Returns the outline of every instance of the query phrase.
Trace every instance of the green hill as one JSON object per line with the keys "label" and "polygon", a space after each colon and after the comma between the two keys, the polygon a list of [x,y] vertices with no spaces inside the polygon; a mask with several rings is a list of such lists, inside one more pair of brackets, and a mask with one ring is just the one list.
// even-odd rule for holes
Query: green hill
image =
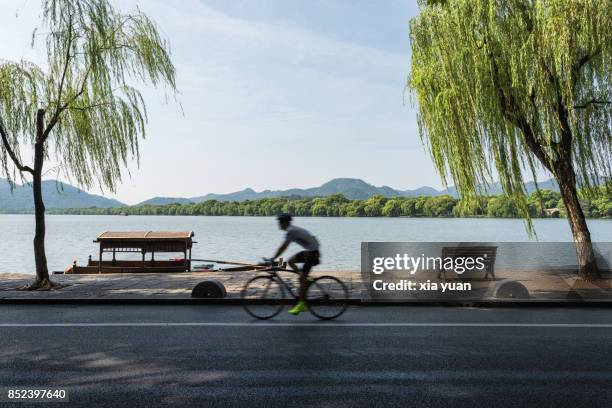
{"label": "green hill", "polygon": [[[88,193],[69,184],[48,180],[44,180],[42,186],[43,198],[47,209],[82,208],[95,207],[102,208],[121,207],[126,205],[119,201]],[[32,212],[34,208],[32,188],[29,184],[20,185],[16,184],[11,192],[10,183],[5,179],[0,178],[0,212]]]}

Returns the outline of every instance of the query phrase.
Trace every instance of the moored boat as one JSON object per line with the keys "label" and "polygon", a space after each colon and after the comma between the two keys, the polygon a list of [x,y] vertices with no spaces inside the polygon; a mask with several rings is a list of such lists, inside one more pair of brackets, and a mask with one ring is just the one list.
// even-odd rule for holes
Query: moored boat
{"label": "moored boat", "polygon": [[[125,231],[121,232],[105,232],[99,235],[94,242],[99,243],[99,255],[96,261],[90,255],[86,266],[78,265],[76,261],[63,272],[67,274],[131,273],[162,273],[191,271],[191,255],[194,233],[190,231]],[[116,255],[124,253],[141,253],[141,260],[118,260]],[[155,256],[161,253],[182,253],[183,257],[164,260],[156,260]],[[112,259],[108,260],[103,259],[105,255],[112,254]]]}

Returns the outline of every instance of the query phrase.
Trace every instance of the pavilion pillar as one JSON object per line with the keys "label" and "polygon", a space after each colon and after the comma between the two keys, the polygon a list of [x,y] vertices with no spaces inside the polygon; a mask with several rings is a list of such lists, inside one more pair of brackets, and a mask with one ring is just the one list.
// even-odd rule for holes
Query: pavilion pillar
{"label": "pavilion pillar", "polygon": [[100,243],[99,248],[99,258],[98,269],[98,273],[101,274],[102,261],[103,245],[104,244]]}

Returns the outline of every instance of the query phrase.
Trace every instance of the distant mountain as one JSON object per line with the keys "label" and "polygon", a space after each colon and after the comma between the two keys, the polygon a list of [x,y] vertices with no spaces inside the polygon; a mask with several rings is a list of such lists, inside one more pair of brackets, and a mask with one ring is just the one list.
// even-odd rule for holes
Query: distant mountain
{"label": "distant mountain", "polygon": [[175,197],[155,197],[150,199],[149,199],[135,205],[137,206],[148,205],[156,206],[175,204],[191,204],[194,202],[190,199]]}
{"label": "distant mountain", "polygon": [[[457,197],[457,192],[455,187],[439,190],[426,186],[411,190],[400,190],[385,186],[378,187],[367,183],[361,179],[345,178],[336,178],[318,187],[303,189],[273,190],[267,190],[256,192],[250,188],[227,194],[209,194],[202,196],[189,198],[194,202],[200,202],[209,200],[230,201],[241,201],[268,198],[296,196],[304,197],[325,196],[340,193],[350,199],[366,199],[374,195],[381,195],[387,197],[437,196],[446,194]],[[538,183],[541,189],[550,189],[558,191],[558,186],[552,179]],[[490,194],[496,194],[502,191],[500,183],[494,183],[484,190]],[[535,185],[532,181],[525,184],[529,193],[535,190]]]}
{"label": "distant mountain", "polygon": [[[90,194],[80,189],[68,184],[49,180],[42,181],[42,191],[46,209],[81,208],[96,207],[100,208],[117,207],[125,206],[126,205],[116,200],[103,197],[98,195]],[[28,184],[21,185],[16,184],[12,192],[11,191],[9,182],[5,179],[0,178],[0,212],[29,212],[34,210],[32,187]]]}
{"label": "distant mountain", "polygon": [[246,189],[236,192],[224,194],[218,194],[210,193],[203,196],[189,198],[192,202],[201,202],[210,200],[229,201],[240,201],[251,200],[259,198],[265,198],[276,197],[270,190],[266,190],[260,193],[255,192],[252,188],[246,188]]}
{"label": "distant mountain", "polygon": [[434,196],[447,194],[448,193],[444,190],[445,191],[440,191],[428,186],[424,186],[414,190],[406,190],[402,191],[402,196],[408,197],[423,196]]}
{"label": "distant mountain", "polygon": [[367,183],[361,179],[345,178],[336,178],[318,187],[303,189],[273,190],[265,190],[257,193],[253,189],[249,188],[237,192],[226,194],[209,194],[202,196],[189,198],[194,202],[199,202],[211,200],[228,201],[241,201],[268,198],[295,196],[305,197],[326,196],[340,193],[350,199],[366,199],[374,195],[382,195],[387,197],[404,196],[429,195],[439,195],[440,192],[430,187],[423,187],[419,189],[402,191],[386,186],[377,187]]}
{"label": "distant mountain", "polygon": [[[495,182],[485,187],[484,185],[481,192],[492,195],[497,194],[501,194],[503,190],[500,182]],[[549,179],[542,181],[538,181],[538,187],[540,190],[549,189],[547,190],[559,191],[559,187],[554,179]],[[458,196],[457,191],[455,185],[448,188],[438,193],[441,194],[447,194],[456,197]],[[530,194],[536,190],[535,182],[531,181],[529,182],[523,183],[527,193]]]}
{"label": "distant mountain", "polygon": [[[411,190],[400,190],[385,186],[377,187],[360,179],[348,178],[337,178],[317,187],[303,189],[269,190],[257,192],[250,188],[227,194],[209,194],[192,198],[170,197],[155,197],[142,202],[136,205],[165,205],[178,203],[183,204],[197,203],[209,200],[228,201],[240,201],[282,197],[308,197],[327,196],[340,193],[350,199],[366,199],[374,195],[389,197],[437,196],[446,194],[457,197],[457,193],[455,187],[439,190],[426,186]],[[43,182],[43,195],[46,207],[50,209],[81,208],[96,207],[100,208],[121,207],[126,205],[118,201],[89,193],[68,184],[48,180]],[[12,193],[8,181],[0,178],[0,212],[33,212],[32,190],[30,185],[16,185]],[[538,183],[540,188],[558,191],[558,185],[554,180],[550,179]],[[502,192],[501,185],[497,181],[482,190],[489,194],[497,194]],[[528,193],[535,191],[535,184],[528,181],[525,186]]]}

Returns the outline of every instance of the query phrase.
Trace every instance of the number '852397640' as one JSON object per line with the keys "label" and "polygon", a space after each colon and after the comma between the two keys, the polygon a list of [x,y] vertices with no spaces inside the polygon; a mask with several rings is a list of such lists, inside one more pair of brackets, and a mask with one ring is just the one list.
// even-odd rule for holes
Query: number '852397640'
{"label": "number '852397640'", "polygon": [[41,399],[44,400],[64,400],[67,398],[67,394],[65,390],[61,389],[8,389],[4,395],[7,400]]}

